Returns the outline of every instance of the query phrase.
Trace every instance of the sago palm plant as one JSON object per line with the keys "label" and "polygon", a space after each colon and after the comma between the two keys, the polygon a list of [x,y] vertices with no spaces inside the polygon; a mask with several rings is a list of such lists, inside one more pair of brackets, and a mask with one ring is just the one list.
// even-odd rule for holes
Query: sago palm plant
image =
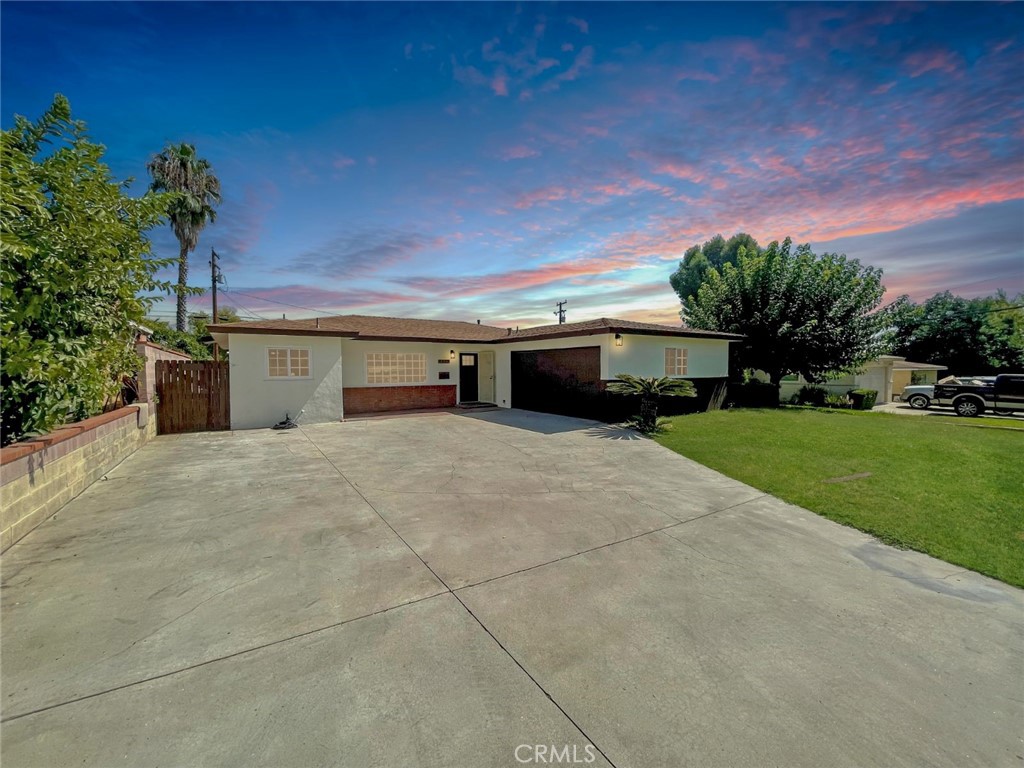
{"label": "sago palm plant", "polygon": [[640,431],[646,433],[653,432],[657,427],[657,414],[658,402],[661,396],[697,397],[697,393],[691,381],[666,377],[643,377],[626,374],[618,374],[615,381],[608,384],[607,391],[618,395],[634,395],[640,397],[640,412],[637,426]]}

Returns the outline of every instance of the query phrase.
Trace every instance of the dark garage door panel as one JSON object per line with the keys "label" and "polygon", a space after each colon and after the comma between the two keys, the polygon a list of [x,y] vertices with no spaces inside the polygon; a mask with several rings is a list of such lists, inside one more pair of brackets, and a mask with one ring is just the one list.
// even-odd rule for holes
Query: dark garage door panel
{"label": "dark garage door panel", "polygon": [[601,393],[603,389],[600,378],[600,347],[591,347],[511,352],[511,407],[574,416],[595,417],[596,405],[603,399]]}

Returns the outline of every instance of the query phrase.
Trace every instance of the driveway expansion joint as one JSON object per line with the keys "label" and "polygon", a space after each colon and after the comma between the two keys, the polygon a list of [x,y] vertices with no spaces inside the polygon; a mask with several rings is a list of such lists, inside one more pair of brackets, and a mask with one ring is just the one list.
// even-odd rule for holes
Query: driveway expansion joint
{"label": "driveway expansion joint", "polygon": [[300,427],[302,433],[336,471],[360,496],[363,500],[377,515],[381,520],[437,580],[462,607],[466,612],[535,686],[559,711],[572,725],[601,755],[612,768],[618,768],[604,751],[583,729],[580,725],[525,667],[469,607],[461,598],[401,535],[360,490]]}

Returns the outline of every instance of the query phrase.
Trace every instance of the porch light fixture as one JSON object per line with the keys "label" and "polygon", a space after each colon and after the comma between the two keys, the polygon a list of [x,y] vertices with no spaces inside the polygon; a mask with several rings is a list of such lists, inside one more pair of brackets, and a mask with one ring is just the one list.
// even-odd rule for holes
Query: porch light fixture
{"label": "porch light fixture", "polygon": [[614,340],[615,346],[619,347],[623,346],[623,336],[619,333],[614,334]]}
{"label": "porch light fixture", "polygon": [[450,360],[454,361],[456,358],[456,353],[454,349],[450,349]]}

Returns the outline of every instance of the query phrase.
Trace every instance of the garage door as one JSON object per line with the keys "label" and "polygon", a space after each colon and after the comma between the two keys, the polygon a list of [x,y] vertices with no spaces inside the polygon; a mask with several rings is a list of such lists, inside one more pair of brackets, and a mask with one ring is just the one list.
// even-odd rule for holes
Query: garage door
{"label": "garage door", "polygon": [[557,414],[596,418],[602,401],[600,374],[600,347],[542,350],[511,353],[511,407]]}

